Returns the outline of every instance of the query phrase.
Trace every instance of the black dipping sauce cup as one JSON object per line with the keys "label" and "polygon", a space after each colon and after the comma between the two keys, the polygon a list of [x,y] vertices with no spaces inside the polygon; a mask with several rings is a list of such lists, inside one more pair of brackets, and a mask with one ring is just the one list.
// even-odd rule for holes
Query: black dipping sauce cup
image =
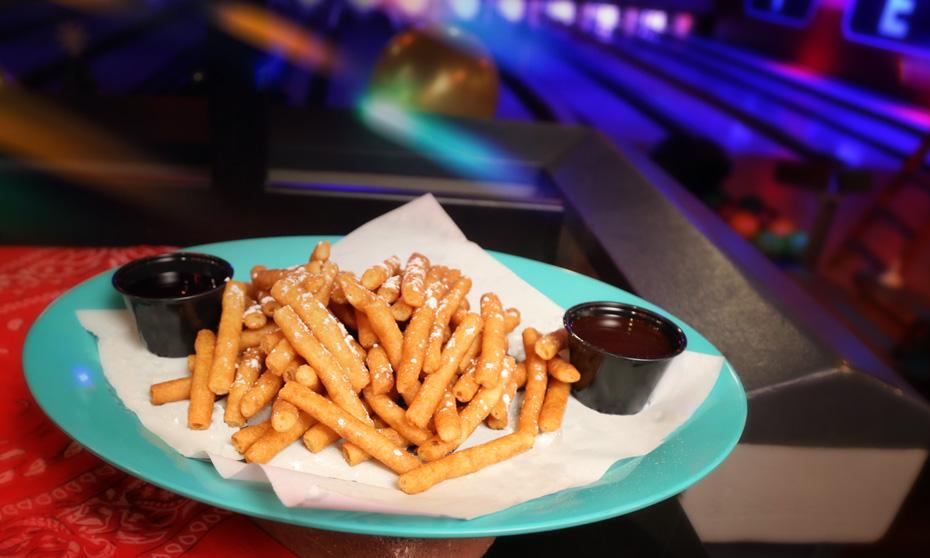
{"label": "black dipping sauce cup", "polygon": [[222,297],[225,284],[233,275],[233,268],[226,260],[206,254],[179,252],[135,260],[118,269],[111,280],[114,288],[123,295],[126,305],[133,315],[143,344],[151,352],[162,357],[182,357],[193,353],[194,343],[198,331],[202,329],[217,329],[222,309]]}
{"label": "black dipping sauce cup", "polygon": [[575,306],[566,311],[563,321],[567,331],[572,364],[580,371],[581,379],[572,388],[576,398],[588,407],[603,413],[623,415],[636,414],[643,408],[672,359],[686,349],[687,341],[684,332],[671,321],[653,312],[637,306],[612,302],[590,302]]}

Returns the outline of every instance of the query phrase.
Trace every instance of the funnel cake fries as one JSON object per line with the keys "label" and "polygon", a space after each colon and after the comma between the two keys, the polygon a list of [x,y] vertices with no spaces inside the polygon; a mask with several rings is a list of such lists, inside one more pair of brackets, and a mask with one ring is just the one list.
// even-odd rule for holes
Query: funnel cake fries
{"label": "funnel cake fries", "polygon": [[475,375],[476,381],[484,387],[492,387],[497,384],[503,359],[508,345],[505,328],[505,317],[499,298],[491,292],[481,296],[481,314],[485,324],[484,332],[481,338],[481,353]]}
{"label": "funnel cake fries", "polygon": [[449,383],[453,378],[458,368],[459,362],[475,337],[480,333],[483,325],[480,315],[471,313],[467,316],[446,345],[441,358],[442,363],[439,369],[428,376],[417,392],[407,411],[406,415],[409,421],[418,426],[425,427],[438,406]]}
{"label": "funnel cake fries", "polygon": [[280,304],[290,306],[310,328],[314,335],[331,354],[348,375],[351,384],[356,392],[361,391],[369,382],[369,373],[362,359],[347,340],[349,334],[345,328],[325,306],[310,293],[300,291],[298,287],[286,279],[276,283],[271,293]]}
{"label": "funnel cake fries", "polygon": [[[542,335],[531,327],[519,332],[520,311],[492,292],[477,293],[469,304],[472,281],[466,270],[431,264],[427,256],[413,252],[405,261],[394,255],[365,269],[360,278],[332,262],[329,242],[316,244],[308,262],[281,269],[253,266],[250,284],[230,280],[224,289],[221,318],[217,331],[201,330],[187,364],[191,375],[151,385],[152,405],[187,405],[189,429],[209,429],[216,399],[225,402],[224,422],[241,428],[232,436],[232,446],[250,463],[267,463],[287,447],[300,442],[311,452],[339,451],[348,467],[373,459],[399,475],[397,487],[407,494],[419,493],[444,480],[467,475],[533,448],[536,434],[560,429],[572,385],[580,376],[565,356],[565,330]],[[458,450],[483,425],[502,432],[496,439],[464,450]],[[526,360],[519,363],[508,354],[510,332],[521,336]],[[509,420],[518,403],[519,422]]]}
{"label": "funnel cake fries", "polygon": [[[389,279],[396,276],[400,268],[400,260],[395,255],[376,265],[366,270],[363,274],[360,281],[364,287],[372,291],[378,290]],[[395,288],[399,291],[399,282],[395,282]]]}
{"label": "funnel cake fries", "polygon": [[423,366],[424,372],[431,373],[440,367],[441,346],[443,341],[443,331],[450,323],[451,317],[464,299],[471,287],[471,280],[464,276],[455,283],[441,300],[430,333],[427,350]]}
{"label": "funnel cake fries", "polygon": [[318,243],[314,249],[311,255],[311,261],[319,261],[324,262],[328,260],[330,255],[330,245],[329,241],[323,240]]}
{"label": "funnel cake fries", "polygon": [[418,307],[424,305],[426,298],[426,285],[425,283],[426,275],[430,265],[429,259],[424,255],[417,253],[413,253],[409,258],[401,282],[401,296],[404,301],[412,307]]}
{"label": "funnel cake fries", "polygon": [[419,387],[419,377],[427,349],[428,337],[432,328],[438,305],[437,298],[445,290],[439,276],[431,271],[428,276],[427,301],[414,312],[404,332],[401,364],[398,368],[396,381],[397,391],[404,396],[406,400],[411,400]]}
{"label": "funnel cake fries", "polygon": [[215,394],[210,390],[208,385],[215,347],[215,336],[213,332],[208,330],[200,330],[197,335],[195,342],[195,365],[191,380],[190,397],[190,403],[188,413],[188,427],[192,429],[201,430],[209,428],[211,424]]}
{"label": "funnel cake fries", "polygon": [[239,351],[239,340],[242,330],[243,315],[245,310],[246,288],[244,284],[236,281],[229,281],[225,287],[222,299],[222,313],[216,339],[213,359],[209,377],[209,388],[215,395],[226,395],[234,379],[236,363]]}
{"label": "funnel cake fries", "polygon": [[243,426],[247,420],[241,413],[240,405],[242,397],[249,391],[260,375],[262,370],[261,353],[256,348],[248,348],[241,353],[237,368],[235,380],[231,386],[228,395],[224,421],[231,426]]}
{"label": "funnel cake fries", "polygon": [[533,328],[528,328],[523,331],[523,339],[526,356],[526,381],[524,398],[519,417],[519,424],[518,428],[522,431],[530,432],[534,435],[538,433],[538,421],[541,408],[546,391],[547,383],[547,363],[534,352],[535,343],[540,337],[538,331]]}
{"label": "funnel cake fries", "polygon": [[537,355],[544,360],[551,360],[563,349],[567,346],[567,332],[563,327],[552,332],[542,336],[537,340],[534,346],[534,350]]}
{"label": "funnel cake fries", "polygon": [[153,405],[160,405],[171,402],[186,400],[190,398],[190,394],[192,379],[189,377],[185,377],[154,384],[150,388],[150,400]]}

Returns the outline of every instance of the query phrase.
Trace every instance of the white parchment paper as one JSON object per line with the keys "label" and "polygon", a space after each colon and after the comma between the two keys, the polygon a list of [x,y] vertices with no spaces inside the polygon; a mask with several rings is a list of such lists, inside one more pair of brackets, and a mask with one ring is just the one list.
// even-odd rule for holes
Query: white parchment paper
{"label": "white parchment paper", "polygon": [[[194,432],[186,428],[187,402],[178,402],[156,407],[149,403],[148,387],[153,383],[186,375],[186,359],[166,359],[149,354],[141,345],[128,311],[82,310],[77,312],[81,324],[97,337],[102,370],[124,404],[138,416],[143,425],[183,455],[196,458],[209,457],[220,475],[234,481],[270,482],[279,499],[287,506],[474,518],[565,489],[595,482],[616,460],[649,454],[699,407],[715,383],[724,359],[688,351],[673,361],[644,411],[632,416],[601,415],[570,398],[561,431],[539,436],[533,450],[471,475],[442,483],[421,494],[408,496],[396,489],[396,475],[372,461],[348,468],[336,446],[312,455],[298,441],[273,459],[268,465],[244,464],[228,441],[234,430],[222,423],[224,399],[216,403],[211,430]],[[333,246],[332,259],[343,269],[359,272],[393,254],[406,258],[413,250],[426,254],[432,262],[463,269],[474,280],[469,299],[474,309],[482,292],[495,291],[506,307],[519,307],[523,317],[521,327],[532,326],[546,332],[559,326],[564,310],[522,280],[475,244],[468,241],[431,195],[426,195],[362,226]],[[466,445],[475,445],[511,431],[494,431],[481,426]],[[511,354],[523,357],[519,333],[511,334]],[[514,416],[520,402],[517,397],[511,411]]]}

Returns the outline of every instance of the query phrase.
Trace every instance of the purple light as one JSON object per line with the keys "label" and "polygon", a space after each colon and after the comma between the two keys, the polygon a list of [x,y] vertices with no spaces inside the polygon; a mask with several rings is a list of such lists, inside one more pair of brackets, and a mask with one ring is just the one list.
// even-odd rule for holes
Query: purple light
{"label": "purple light", "polygon": [[505,20],[516,23],[523,20],[525,13],[525,4],[524,0],[498,0],[497,7],[499,13]]}
{"label": "purple light", "polygon": [[688,13],[680,13],[675,16],[673,26],[673,34],[679,38],[684,38],[690,35],[693,26],[694,20],[692,15]]}
{"label": "purple light", "polygon": [[624,11],[622,19],[624,33],[630,35],[636,32],[639,21],[639,10],[631,6]]}
{"label": "purple light", "polygon": [[556,0],[546,5],[546,12],[549,17],[564,24],[569,25],[574,23],[576,15],[576,8],[574,2],[567,0]]}
{"label": "purple light", "polygon": [[664,33],[667,28],[668,20],[666,12],[658,10],[647,10],[642,13],[641,22],[642,27],[650,31],[657,33]]}
{"label": "purple light", "polygon": [[595,7],[595,32],[602,37],[609,37],[617,27],[620,21],[620,12],[618,6],[611,4],[597,4]]}

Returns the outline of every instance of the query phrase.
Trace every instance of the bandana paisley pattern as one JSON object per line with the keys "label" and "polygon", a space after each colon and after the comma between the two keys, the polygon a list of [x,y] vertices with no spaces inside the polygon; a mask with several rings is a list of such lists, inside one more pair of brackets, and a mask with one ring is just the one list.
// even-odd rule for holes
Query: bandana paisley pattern
{"label": "bandana paisley pattern", "polygon": [[35,557],[102,558],[136,556],[167,558],[222,554],[234,556],[247,548],[250,554],[272,557],[294,556],[245,517],[179,496],[126,474],[101,461],[65,435],[44,414],[29,394],[22,372],[21,353],[27,331],[37,316],[49,303],[72,286],[100,272],[141,257],[170,251],[169,247],[141,246],[122,248],[62,248],[0,247],[0,556]]}

